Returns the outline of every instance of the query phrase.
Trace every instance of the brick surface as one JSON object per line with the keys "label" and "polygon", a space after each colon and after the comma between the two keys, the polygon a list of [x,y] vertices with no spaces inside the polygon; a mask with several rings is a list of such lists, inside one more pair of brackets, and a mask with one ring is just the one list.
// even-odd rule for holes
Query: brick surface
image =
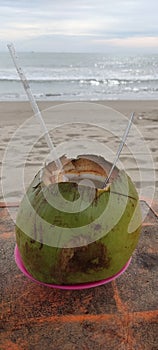
{"label": "brick surface", "polygon": [[158,301],[157,269],[158,219],[156,210],[150,209],[148,203],[142,200],[142,208],[148,212],[144,222],[140,241],[127,271],[115,281],[106,285],[81,291],[74,291],[51,289],[34,283],[24,277],[17,267],[14,260],[14,249],[15,245],[14,224],[9,215],[8,209],[15,218],[17,210],[17,205],[13,204],[7,207],[1,202],[0,213],[0,246],[1,254],[0,269],[2,273],[0,294],[1,300],[1,333],[0,350],[43,350],[48,349],[61,350],[87,350],[91,349],[122,350],[156,350],[158,346],[156,334],[158,333],[158,313],[157,309]]}
{"label": "brick surface", "polygon": [[141,238],[134,254],[127,274],[122,275],[117,281],[117,286],[118,286],[121,299],[128,305],[129,310],[134,311],[138,311],[153,310],[157,307],[158,303],[158,253],[158,226],[157,225],[153,226],[144,226],[142,230]]}

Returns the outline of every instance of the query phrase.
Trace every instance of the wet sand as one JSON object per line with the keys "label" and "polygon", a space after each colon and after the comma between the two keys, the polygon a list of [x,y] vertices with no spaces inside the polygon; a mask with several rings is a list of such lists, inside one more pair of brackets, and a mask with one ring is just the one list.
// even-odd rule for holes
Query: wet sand
{"label": "wet sand", "polygon": [[[119,140],[126,126],[127,121],[124,117],[129,117],[131,112],[135,110],[134,124],[136,128],[129,135],[127,143],[122,152],[120,159],[120,164],[129,174],[136,185],[137,189],[144,188],[145,196],[151,197],[153,193],[153,186],[158,187],[158,101],[112,101],[84,103],[72,103],[68,104],[56,102],[37,102],[41,111],[48,109],[43,115],[47,123],[47,127],[51,129],[50,134],[60,153],[65,152],[72,152],[76,141],[78,145],[77,149],[80,154],[87,153],[86,142],[92,143],[92,147],[99,155],[100,143],[106,149],[101,152],[106,156],[106,151],[108,160],[113,160],[119,144]],[[0,201],[6,200],[15,202],[21,199],[24,192],[31,180],[47,159],[49,151],[44,138],[37,140],[40,130],[34,117],[30,119],[33,114],[30,106],[28,102],[0,102],[0,153],[1,169],[3,163],[3,171],[1,175],[0,197]],[[115,113],[109,110],[104,115],[103,106],[111,107],[122,114],[114,117]],[[24,167],[23,160],[23,154],[27,155],[24,172],[24,176],[20,175]],[[19,175],[24,177],[24,186],[19,185]],[[12,137],[14,138],[9,145],[9,151],[5,153]],[[153,196],[158,197],[158,188]],[[155,184],[153,183],[154,169],[155,171]],[[82,124],[76,126],[75,122],[82,123]],[[112,153],[108,153],[108,149],[112,149]],[[113,134],[109,132],[113,128]],[[2,185],[4,193],[3,199],[2,189]]]}

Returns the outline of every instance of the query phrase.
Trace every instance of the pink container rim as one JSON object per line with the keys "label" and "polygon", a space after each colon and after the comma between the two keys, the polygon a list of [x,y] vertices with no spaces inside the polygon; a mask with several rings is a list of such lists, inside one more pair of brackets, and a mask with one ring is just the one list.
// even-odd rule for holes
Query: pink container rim
{"label": "pink container rim", "polygon": [[34,278],[26,269],[23,262],[18,249],[17,245],[16,244],[14,254],[16,263],[21,272],[32,281],[39,284],[47,287],[52,288],[67,290],[79,290],[91,288],[96,287],[101,285],[106,284],[114,280],[120,276],[126,271],[130,264],[131,260],[131,257],[122,269],[116,274],[108,278],[94,282],[85,283],[69,285],[64,285],[50,284],[39,281]]}

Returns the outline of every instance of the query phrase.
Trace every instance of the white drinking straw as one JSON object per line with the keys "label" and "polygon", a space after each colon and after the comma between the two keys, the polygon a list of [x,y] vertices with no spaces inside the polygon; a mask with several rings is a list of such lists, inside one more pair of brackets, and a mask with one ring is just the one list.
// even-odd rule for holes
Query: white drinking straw
{"label": "white drinking straw", "polygon": [[122,150],[125,143],[131,127],[134,116],[134,112],[132,112],[132,113],[129,120],[128,124],[124,133],[122,137],[122,139],[117,152],[112,166],[107,178],[106,179],[104,183],[103,188],[105,188],[108,183],[114,169],[118,160]]}
{"label": "white drinking straw", "polygon": [[62,164],[56,152],[55,147],[52,142],[45,123],[42,116],[30,87],[29,83],[19,63],[19,60],[17,55],[13,44],[12,43],[7,45],[8,48],[13,61],[16,68],[18,74],[25,90],[31,105],[32,109],[34,113],[41,125],[42,129],[44,132],[44,136],[48,146],[50,149],[54,154],[56,158],[55,161],[55,163],[58,169],[61,170],[62,168]]}

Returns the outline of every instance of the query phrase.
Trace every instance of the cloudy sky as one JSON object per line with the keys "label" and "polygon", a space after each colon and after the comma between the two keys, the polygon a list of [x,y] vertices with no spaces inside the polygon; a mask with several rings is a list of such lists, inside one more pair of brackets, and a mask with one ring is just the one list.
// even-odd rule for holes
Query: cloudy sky
{"label": "cloudy sky", "polygon": [[74,52],[79,51],[84,52],[135,52],[158,53],[158,0],[60,0],[0,0],[0,51],[4,51],[8,42],[14,42],[17,48],[22,51],[39,51]]}

